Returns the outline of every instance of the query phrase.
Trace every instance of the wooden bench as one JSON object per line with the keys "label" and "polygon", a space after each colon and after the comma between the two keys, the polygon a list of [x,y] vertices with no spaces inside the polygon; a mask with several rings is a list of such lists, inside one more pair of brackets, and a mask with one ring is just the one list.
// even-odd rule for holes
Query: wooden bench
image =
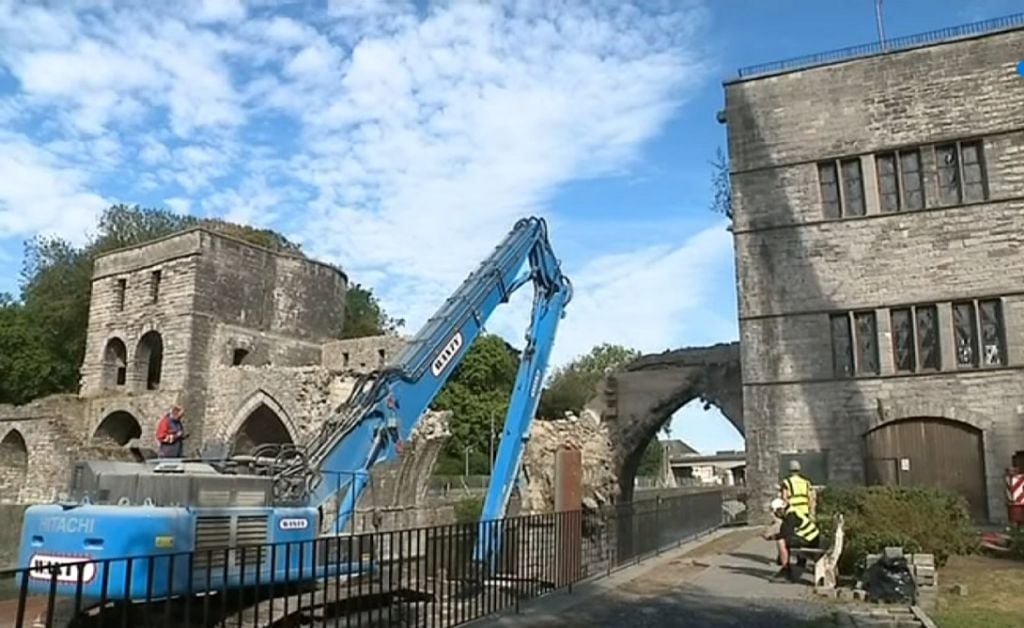
{"label": "wooden bench", "polygon": [[835,522],[831,544],[827,549],[805,548],[796,548],[791,551],[792,556],[804,558],[814,563],[814,586],[820,588],[834,588],[837,583],[837,566],[843,550],[844,536],[844,518],[842,514],[838,514],[835,518]]}

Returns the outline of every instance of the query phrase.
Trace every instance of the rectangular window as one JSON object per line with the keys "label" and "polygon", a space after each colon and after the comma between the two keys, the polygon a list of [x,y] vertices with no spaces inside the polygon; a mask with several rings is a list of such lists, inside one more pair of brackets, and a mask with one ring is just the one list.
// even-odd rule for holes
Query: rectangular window
{"label": "rectangular window", "polygon": [[979,301],[980,321],[980,333],[982,348],[982,358],[985,366],[1000,366],[1006,364],[1005,349],[1005,334],[1004,323],[1001,308],[1001,302],[997,299]]}
{"label": "rectangular window", "polygon": [[961,368],[977,368],[981,366],[1002,366],[1006,364],[1005,332],[1000,300],[996,299],[953,303],[953,322],[957,355],[957,365]]}
{"label": "rectangular window", "polygon": [[937,307],[933,305],[921,305],[913,307],[894,308],[890,310],[892,339],[895,371],[902,373],[910,373],[931,370],[941,370],[941,357],[939,341]]}
{"label": "rectangular window", "polygon": [[924,192],[923,175],[920,163],[920,151],[916,149],[899,153],[899,163],[901,178],[902,206],[909,210],[915,210],[924,208]]}
{"label": "rectangular window", "polygon": [[859,312],[854,314],[855,332],[857,350],[856,355],[856,370],[858,374],[879,374],[879,358],[877,342],[877,335],[876,316],[874,312]]}
{"label": "rectangular window", "polygon": [[895,154],[876,155],[876,167],[878,175],[881,211],[887,213],[899,211],[900,207],[900,194]]}
{"label": "rectangular window", "polygon": [[940,199],[945,205],[982,201],[988,198],[983,152],[983,143],[979,140],[973,141],[957,142],[936,146],[937,171],[939,180]]}
{"label": "rectangular window", "polygon": [[854,372],[854,366],[850,322],[848,315],[844,313],[830,316],[834,373],[836,377],[851,377]]}
{"label": "rectangular window", "polygon": [[916,354],[912,313],[909,308],[891,309],[891,321],[895,368],[897,372],[914,372],[916,368]]}
{"label": "rectangular window", "polygon": [[943,204],[958,204],[960,200],[960,188],[959,163],[955,144],[948,144],[936,147],[936,156],[940,199]]}
{"label": "rectangular window", "polygon": [[978,335],[977,320],[974,302],[954,303],[952,307],[956,356],[958,367],[978,367]]}
{"label": "rectangular window", "polygon": [[850,216],[863,216],[865,213],[864,192],[860,160],[856,158],[844,160],[842,164],[843,204],[844,214]]}
{"label": "rectangular window", "polygon": [[818,169],[820,190],[823,207],[823,214],[826,219],[833,219],[848,216],[865,216],[864,185],[859,157],[842,160],[836,160],[818,163]]}
{"label": "rectangular window", "polygon": [[833,356],[834,375],[838,377],[850,377],[854,375],[879,375],[879,358],[877,342],[877,326],[875,312],[857,312],[852,314],[847,313],[830,315],[830,320]]}
{"label": "rectangular window", "polygon": [[963,165],[963,197],[965,202],[973,202],[985,200],[987,195],[982,157],[982,145],[980,141],[961,143],[961,161]]}
{"label": "rectangular window", "polygon": [[150,295],[152,303],[157,303],[159,298],[159,293],[162,271],[160,270],[156,270],[151,273]]}
{"label": "rectangular window", "polygon": [[126,279],[117,279],[116,296],[117,310],[122,311],[125,309],[126,293]]}
{"label": "rectangular window", "polygon": [[838,180],[836,166],[834,162],[826,162],[818,165],[819,171],[819,177],[824,216],[826,218],[837,218],[841,217],[839,193],[838,190]]}
{"label": "rectangular window", "polygon": [[933,305],[915,307],[916,319],[917,351],[920,358],[919,362],[921,370],[939,370],[941,366],[939,342],[937,330],[937,308]]}
{"label": "rectangular window", "polygon": [[876,156],[876,167],[878,175],[880,205],[882,212],[889,213],[905,210],[920,209],[924,207],[923,178],[920,163],[920,153],[917,149],[881,154]]}

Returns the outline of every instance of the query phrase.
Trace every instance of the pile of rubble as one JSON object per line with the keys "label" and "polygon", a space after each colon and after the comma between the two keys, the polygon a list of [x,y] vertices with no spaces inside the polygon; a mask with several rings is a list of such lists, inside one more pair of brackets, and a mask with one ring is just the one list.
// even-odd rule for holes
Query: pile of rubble
{"label": "pile of rubble", "polygon": [[524,454],[522,467],[526,476],[526,487],[522,497],[522,513],[550,512],[554,507],[555,467],[555,457],[558,450],[565,447],[581,450],[582,466],[582,489],[584,510],[595,510],[608,503],[618,495],[619,485],[613,472],[614,450],[607,430],[596,413],[585,409],[580,416],[567,412],[564,419],[533,421],[529,441]]}

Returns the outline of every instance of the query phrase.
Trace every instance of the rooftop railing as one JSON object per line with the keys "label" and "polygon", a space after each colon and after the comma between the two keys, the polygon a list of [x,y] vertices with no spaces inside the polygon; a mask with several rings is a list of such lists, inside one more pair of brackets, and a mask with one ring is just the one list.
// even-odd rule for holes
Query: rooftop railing
{"label": "rooftop railing", "polygon": [[866,44],[859,45],[826,52],[744,67],[738,70],[736,78],[747,78],[814,67],[851,59],[898,51],[929,44],[1021,27],[1024,26],[1024,12],[1013,15],[982,21]]}

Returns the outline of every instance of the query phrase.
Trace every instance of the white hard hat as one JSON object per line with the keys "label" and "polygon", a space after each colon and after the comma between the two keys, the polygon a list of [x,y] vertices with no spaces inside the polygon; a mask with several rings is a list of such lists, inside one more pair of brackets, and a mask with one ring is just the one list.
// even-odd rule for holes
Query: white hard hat
{"label": "white hard hat", "polygon": [[786,508],[786,503],[782,498],[776,498],[771,501],[770,507],[772,511],[782,510]]}

